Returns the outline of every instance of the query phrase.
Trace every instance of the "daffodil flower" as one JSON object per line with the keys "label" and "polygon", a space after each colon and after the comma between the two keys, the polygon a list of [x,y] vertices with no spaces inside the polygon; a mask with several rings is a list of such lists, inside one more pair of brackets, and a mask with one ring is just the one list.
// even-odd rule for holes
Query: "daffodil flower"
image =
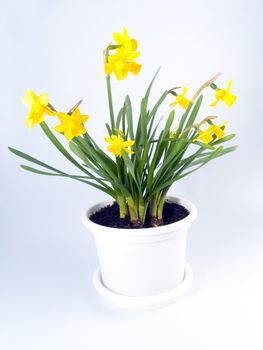
{"label": "daffodil flower", "polygon": [[89,119],[89,115],[81,115],[80,112],[79,108],[76,108],[71,115],[61,112],[57,114],[58,117],[61,123],[60,125],[54,127],[54,130],[60,133],[63,133],[67,140],[70,140],[81,135],[86,133],[86,130],[83,124],[83,123]]}
{"label": "daffodil flower", "polygon": [[176,100],[170,104],[171,107],[175,107],[178,103],[183,109],[186,109],[188,106],[190,102],[185,96],[187,92],[187,88],[185,87],[184,87],[181,95],[177,95],[176,98]]}
{"label": "daffodil flower", "polygon": [[231,79],[228,83],[227,88],[225,89],[221,89],[217,87],[215,89],[215,101],[210,104],[210,106],[216,106],[221,99],[228,107],[232,106],[235,101],[236,101],[237,97],[231,93],[230,92],[230,88],[232,84],[233,81]]}
{"label": "daffodil flower", "polygon": [[[113,38],[115,42],[118,47],[117,49],[117,53],[120,52],[125,52],[129,54],[136,51],[138,46],[138,44],[136,40],[134,39],[130,39],[126,28],[123,28],[122,34],[118,33],[117,32],[113,33]],[[136,55],[135,59],[136,58],[138,57],[139,53],[135,53]]]}
{"label": "daffodil flower", "polygon": [[26,126],[31,129],[34,125],[42,123],[44,120],[44,115],[46,114],[51,115],[55,115],[54,111],[53,111],[49,108],[48,95],[47,93],[44,93],[39,96],[38,96],[31,90],[27,89],[26,92],[26,96],[21,97],[21,99],[22,103],[30,109],[26,119]]}
{"label": "daffodil flower", "polygon": [[197,130],[199,134],[197,138],[194,141],[200,140],[206,144],[207,144],[214,140],[215,136],[218,139],[222,139],[225,134],[224,130],[223,129],[227,123],[228,122],[226,122],[218,126],[214,124],[210,125],[207,129],[203,131],[201,130]]}
{"label": "daffodil flower", "polygon": [[122,151],[124,151],[129,154],[133,154],[134,152],[127,148],[133,145],[134,145],[135,141],[133,140],[129,140],[125,141],[124,138],[116,136],[117,135],[111,135],[109,138],[105,137],[104,139],[106,142],[110,144],[107,148],[108,151],[112,153],[117,157],[121,157],[122,153]]}
{"label": "daffodil flower", "polygon": [[106,54],[106,60],[104,68],[106,75],[108,76],[114,72],[116,79],[121,80],[126,78],[129,72],[133,73],[134,75],[138,75],[141,69],[141,65],[135,62],[138,57],[140,53],[136,51],[138,46],[136,39],[130,39],[128,35],[126,28],[123,28],[122,34],[118,33],[114,33],[113,37],[116,43],[115,54],[111,55]]}

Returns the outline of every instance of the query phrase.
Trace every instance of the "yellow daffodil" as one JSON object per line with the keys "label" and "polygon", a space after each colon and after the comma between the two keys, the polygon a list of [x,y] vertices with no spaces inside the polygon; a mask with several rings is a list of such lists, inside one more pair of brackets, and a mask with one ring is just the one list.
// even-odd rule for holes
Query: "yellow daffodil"
{"label": "yellow daffodil", "polygon": [[122,34],[118,33],[114,33],[113,36],[116,46],[114,49],[116,54],[111,55],[107,55],[105,64],[104,68],[105,72],[108,76],[113,73],[118,80],[121,80],[126,78],[129,72],[133,73],[134,75],[138,75],[141,69],[141,65],[135,62],[138,57],[140,53],[136,51],[138,45],[136,40],[129,38],[127,30],[124,27]]}
{"label": "yellow daffodil", "polygon": [[171,107],[175,107],[178,103],[183,109],[186,109],[188,106],[190,102],[185,96],[187,92],[187,88],[185,87],[184,87],[181,95],[177,95],[176,98],[176,100],[170,104]]}
{"label": "yellow daffodil", "polygon": [[206,144],[210,143],[214,138],[212,133],[211,135],[211,131],[210,126],[207,130],[203,131],[198,131],[199,133],[199,135],[194,141],[200,140]]}
{"label": "yellow daffodil", "polygon": [[230,88],[232,84],[233,81],[231,79],[228,83],[227,88],[225,89],[221,89],[217,87],[216,86],[215,93],[215,101],[210,104],[210,106],[216,106],[220,100],[221,100],[226,103],[226,104],[228,107],[232,106],[235,101],[237,98],[237,96],[236,96],[231,93],[230,92]]}
{"label": "yellow daffodil", "polygon": [[225,133],[223,129],[227,123],[228,122],[226,122],[219,126],[218,126],[214,124],[210,125],[206,130],[202,131],[203,130],[198,130],[199,136],[193,141],[200,140],[206,144],[207,144],[214,140],[215,136],[218,139],[222,139],[225,134]]}
{"label": "yellow daffodil", "polygon": [[39,124],[43,122],[44,120],[44,114],[52,115],[56,114],[47,106],[49,106],[48,99],[48,94],[44,93],[39,96],[38,96],[32,91],[28,89],[26,91],[26,96],[21,97],[21,99],[22,103],[30,109],[26,119],[26,125],[28,128],[32,128],[35,124]]}
{"label": "yellow daffodil", "polygon": [[107,150],[114,154],[117,157],[121,157],[122,153],[122,151],[124,151],[129,154],[133,154],[134,152],[127,148],[133,145],[134,145],[135,141],[133,140],[129,140],[125,141],[124,138],[116,136],[117,135],[111,135],[109,138],[105,137],[104,139],[107,143],[111,144],[107,147]]}
{"label": "yellow daffodil", "polygon": [[61,112],[57,114],[58,117],[61,123],[61,124],[53,128],[58,132],[63,133],[67,140],[70,140],[81,135],[86,133],[86,130],[83,124],[83,123],[89,119],[89,115],[81,115],[80,112],[79,108],[76,108],[71,115]]}

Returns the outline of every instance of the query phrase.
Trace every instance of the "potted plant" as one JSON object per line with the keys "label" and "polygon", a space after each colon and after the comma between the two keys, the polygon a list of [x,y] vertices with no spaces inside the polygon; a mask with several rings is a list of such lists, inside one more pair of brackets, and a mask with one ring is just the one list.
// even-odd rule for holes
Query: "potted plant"
{"label": "potted plant", "polygon": [[[100,266],[94,274],[94,283],[99,292],[114,302],[124,305],[149,307],[159,305],[173,300],[191,280],[191,270],[185,259],[187,229],[197,216],[197,211],[194,205],[188,200],[168,196],[169,190],[174,183],[202,167],[210,161],[235,150],[236,146],[224,148],[224,144],[233,138],[235,134],[225,134],[226,122],[216,124],[214,115],[197,119],[199,110],[203,100],[203,91],[209,87],[215,90],[215,101],[209,105],[215,107],[220,100],[231,106],[237,98],[230,92],[231,80],[225,90],[214,84],[219,75],[215,76],[200,87],[192,98],[186,97],[187,89],[179,87],[167,89],[153,105],[149,104],[150,93],[159,70],[157,71],[141,101],[139,118],[135,124],[130,97],[127,95],[117,114],[113,104],[110,76],[114,75],[117,80],[125,79],[131,73],[138,75],[142,66],[136,62],[139,55],[136,40],[129,37],[126,28],[120,33],[113,33],[114,43],[110,43],[104,51],[104,67],[106,78],[110,122],[105,124],[108,135],[105,139],[107,150],[103,150],[86,130],[84,123],[89,119],[88,115],[81,114],[79,107],[81,100],[67,113],[57,111],[50,102],[47,93],[37,95],[29,89],[21,100],[30,109],[25,123],[30,129],[38,123],[44,133],[54,145],[82,174],[71,175],[14,148],[9,148],[11,152],[38,166],[37,168],[26,165],[20,165],[23,169],[37,174],[66,177],[94,187],[106,193],[112,199],[91,207],[83,216],[83,221],[95,237]],[[57,137],[44,120],[46,115],[58,119],[59,123],[54,128],[55,132],[62,134]],[[161,119],[158,114],[161,105],[166,103],[171,96],[169,115]],[[60,142],[60,138],[68,141],[69,150]],[[174,116],[181,112],[181,119]]]}

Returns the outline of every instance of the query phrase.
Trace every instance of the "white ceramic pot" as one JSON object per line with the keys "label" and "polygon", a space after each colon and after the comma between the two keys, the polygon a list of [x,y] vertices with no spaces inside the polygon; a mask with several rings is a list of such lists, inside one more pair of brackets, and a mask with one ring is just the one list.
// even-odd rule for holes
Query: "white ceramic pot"
{"label": "white ceramic pot", "polygon": [[112,201],[105,201],[94,206],[83,215],[83,223],[91,232],[94,236],[96,244],[99,261],[99,267],[103,286],[109,291],[113,293],[131,298],[145,298],[153,296],[163,295],[175,289],[181,284],[185,277],[186,267],[186,247],[187,231],[190,224],[197,218],[197,209],[190,201],[178,198],[168,197],[169,201],[176,202],[184,207],[189,211],[189,215],[183,219],[177,222],[159,227],[140,229],[126,229],[112,228],[99,225],[91,221],[89,217],[100,209],[112,203]]}

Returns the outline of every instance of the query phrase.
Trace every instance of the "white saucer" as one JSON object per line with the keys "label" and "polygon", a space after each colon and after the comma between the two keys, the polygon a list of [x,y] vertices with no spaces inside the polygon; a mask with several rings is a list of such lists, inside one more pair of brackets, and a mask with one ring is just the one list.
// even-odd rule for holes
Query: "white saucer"
{"label": "white saucer", "polygon": [[158,308],[171,303],[175,302],[186,290],[190,285],[192,281],[193,276],[191,266],[186,262],[185,271],[185,275],[183,280],[180,285],[173,289],[167,292],[155,295],[144,297],[134,297],[122,295],[112,291],[106,287],[103,283],[101,276],[100,267],[97,267],[94,272],[93,279],[93,283],[98,293],[112,303],[119,307],[127,309],[136,310],[142,310]]}

